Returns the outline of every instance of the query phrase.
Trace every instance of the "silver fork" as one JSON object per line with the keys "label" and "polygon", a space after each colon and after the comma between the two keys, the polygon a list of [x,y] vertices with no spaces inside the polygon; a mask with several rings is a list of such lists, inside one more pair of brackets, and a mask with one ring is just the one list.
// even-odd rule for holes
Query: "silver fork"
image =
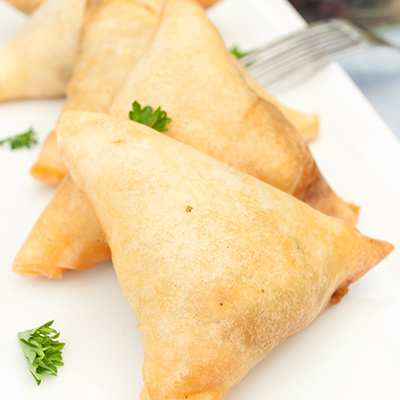
{"label": "silver fork", "polygon": [[400,48],[379,37],[372,32],[344,20],[336,19],[314,23],[307,28],[296,32],[261,48],[240,59],[241,64],[246,66],[250,74],[263,86],[269,89],[288,84],[305,77],[320,67],[347,53],[367,48],[374,45],[384,45],[400,50]]}

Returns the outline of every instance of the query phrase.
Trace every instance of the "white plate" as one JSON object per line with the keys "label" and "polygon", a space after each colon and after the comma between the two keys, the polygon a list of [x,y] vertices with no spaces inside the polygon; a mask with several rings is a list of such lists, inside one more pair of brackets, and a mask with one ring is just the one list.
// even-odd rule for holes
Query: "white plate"
{"label": "white plate", "polygon": [[[0,156],[0,398],[6,400],[47,400],[51,399],[120,400],[137,399],[142,385],[141,365],[143,357],[140,334],[135,328],[138,322],[125,301],[110,262],[88,271],[67,273],[63,280],[24,279],[11,273],[12,260],[31,227],[55,190],[30,179],[27,171],[37,157],[39,148],[12,152],[2,147]],[[227,400],[333,400],[338,398],[353,400],[400,399],[400,341],[400,254],[395,251],[389,258],[351,287],[349,293],[339,305],[330,308],[312,325],[284,343],[248,374],[246,378],[227,396]],[[358,227],[367,234],[400,244],[400,145],[365,99],[338,66],[331,65],[300,86],[278,95],[290,105],[319,113],[322,120],[322,135],[311,147],[322,170],[334,188],[344,197],[363,206]],[[221,31],[228,45],[237,44],[245,48],[253,48],[276,36],[305,24],[284,0],[226,0],[210,11],[211,18]],[[27,368],[16,337],[17,332],[34,327],[55,318],[54,326],[62,332],[61,339],[67,343],[64,352],[65,366],[60,369],[58,378],[46,377],[41,386],[37,387]],[[24,131],[31,125],[38,131],[42,142],[55,123],[62,107],[62,100],[17,102],[0,105],[1,137]],[[0,6],[0,46],[8,41],[25,19],[2,2]]]}

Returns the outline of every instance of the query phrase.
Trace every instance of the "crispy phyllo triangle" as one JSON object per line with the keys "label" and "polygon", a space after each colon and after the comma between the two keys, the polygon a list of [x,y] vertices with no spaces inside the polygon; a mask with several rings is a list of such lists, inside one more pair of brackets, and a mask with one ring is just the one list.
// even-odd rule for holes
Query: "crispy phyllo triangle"
{"label": "crispy phyllo triangle", "polygon": [[358,279],[390,253],[394,247],[385,242],[368,238],[346,223],[323,214],[287,194],[145,126],[95,113],[71,112],[64,114],[58,127],[60,151],[75,182],[81,187],[99,218],[111,249],[114,265],[125,297],[140,321],[145,357],[143,372],[145,386],[141,396],[141,400],[222,400],[250,369],[283,341],[308,325],[331,303],[336,303],[345,292],[348,285]]}
{"label": "crispy phyllo triangle", "polygon": [[[82,36],[79,54],[75,66],[73,75],[66,90],[67,98],[64,110],[78,110],[103,112],[107,111],[115,95],[148,46],[158,21],[162,0],[151,0],[143,3],[135,0],[98,0],[89,2],[87,13],[82,30]],[[45,143],[37,161],[31,170],[31,174],[37,179],[56,186],[68,172],[61,161],[56,144],[56,138],[53,131]]]}
{"label": "crispy phyllo triangle", "polygon": [[29,14],[33,12],[38,6],[42,4],[45,0],[4,0],[9,3],[21,11],[27,14]]}
{"label": "crispy phyllo triangle", "polygon": [[60,278],[64,275],[67,265],[73,269],[85,269],[94,266],[103,261],[110,259],[110,250],[98,220],[81,191],[68,175],[57,189],[56,194],[36,223],[16,257],[13,263],[13,272],[26,277],[43,276],[50,278]]}
{"label": "crispy phyllo triangle", "polygon": [[297,131],[273,104],[261,98],[249,86],[226,49],[222,39],[195,0],[166,0],[158,29],[149,51],[139,62],[121,91],[117,95],[110,110],[111,115],[126,119],[126,111],[130,108],[133,98],[141,104],[145,104],[155,108],[161,105],[173,121],[167,133],[171,137],[191,146],[295,196],[321,211],[355,224],[359,208],[345,202],[334,193],[319,171],[307,146]]}
{"label": "crispy phyllo triangle", "polygon": [[62,96],[65,91],[65,87],[70,77],[77,54],[77,45],[79,33],[83,18],[85,4],[85,0],[48,0],[34,13],[30,16],[25,24],[12,41],[0,50],[0,101],[4,101],[27,98],[41,98]]}

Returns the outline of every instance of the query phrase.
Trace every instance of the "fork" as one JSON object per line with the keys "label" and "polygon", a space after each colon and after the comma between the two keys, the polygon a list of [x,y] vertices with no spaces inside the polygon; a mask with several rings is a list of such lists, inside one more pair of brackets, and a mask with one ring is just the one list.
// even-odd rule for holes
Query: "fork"
{"label": "fork", "polygon": [[308,28],[296,32],[264,46],[240,59],[240,61],[259,84],[269,89],[288,84],[303,78],[322,66],[347,53],[377,45],[388,46],[400,51],[400,47],[393,45],[370,31],[355,25],[346,20],[335,19],[310,24]]}

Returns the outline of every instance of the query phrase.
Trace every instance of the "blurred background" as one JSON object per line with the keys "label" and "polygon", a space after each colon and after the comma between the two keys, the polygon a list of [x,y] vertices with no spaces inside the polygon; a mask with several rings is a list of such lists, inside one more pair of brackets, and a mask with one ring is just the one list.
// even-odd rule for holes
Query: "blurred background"
{"label": "blurred background", "polygon": [[[395,134],[400,140],[400,52],[386,47],[377,47],[341,58],[339,62],[363,92]],[[400,45],[400,0],[289,0],[292,4],[308,22],[331,18],[345,18],[367,27],[394,44]]]}
{"label": "blurred background", "polygon": [[360,21],[360,22],[374,25],[381,24],[385,24],[398,21],[400,18],[400,0],[290,0],[293,5],[310,21],[323,18],[330,18],[335,17],[346,18]]}

